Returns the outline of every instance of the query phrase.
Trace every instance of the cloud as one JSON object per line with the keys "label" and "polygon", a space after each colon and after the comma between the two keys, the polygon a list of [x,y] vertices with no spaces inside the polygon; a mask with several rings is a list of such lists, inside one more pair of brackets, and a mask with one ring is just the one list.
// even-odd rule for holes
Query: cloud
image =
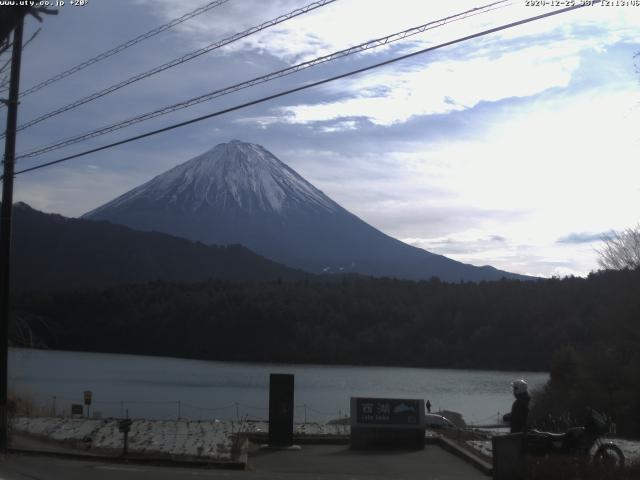
{"label": "cloud", "polygon": [[580,245],[560,245],[537,240],[529,242],[522,242],[515,239],[499,236],[495,238],[488,236],[482,236],[483,230],[474,229],[467,231],[462,231],[452,236],[437,238],[424,238],[404,239],[405,242],[432,252],[444,255],[459,261],[479,266],[490,265],[503,270],[534,276],[544,277],[573,275],[578,276],[585,276],[592,270],[595,263],[596,252],[590,246]]}
{"label": "cloud", "polygon": [[456,238],[449,237],[428,239],[426,238],[406,238],[401,240],[406,243],[444,255],[459,254],[469,255],[481,252],[486,252],[490,250],[503,249],[508,243],[507,238],[497,235],[493,235],[477,238],[469,239],[467,233],[466,237]]}
{"label": "cloud", "polygon": [[[310,58],[348,47],[362,42],[461,12],[476,6],[471,0],[463,0],[456,4],[417,2],[413,0],[397,0],[392,4],[385,0],[340,0],[253,35],[229,46],[226,50],[235,52],[250,49],[269,53],[289,62]],[[271,0],[267,2],[231,2],[177,26],[176,30],[192,41],[201,44],[207,43],[257,25],[312,3],[311,1]],[[177,2],[169,0],[136,0],[138,4],[153,6],[155,14],[169,20],[202,5],[197,0]],[[482,16],[468,18],[462,23],[474,25],[485,22]],[[458,24],[452,24],[438,30],[455,31]]]}
{"label": "cloud", "polygon": [[[454,2],[417,2],[413,0],[396,0],[392,3],[385,0],[340,0],[246,38],[224,49],[229,52],[253,50],[273,55],[289,63],[321,55],[395,32],[440,19],[478,7],[478,3],[471,0],[461,0]],[[595,8],[583,9],[492,34],[498,44],[526,38],[531,43],[549,35],[549,32],[557,32],[567,39],[578,37],[603,39],[603,32],[607,32],[607,41],[618,41],[622,38],[637,39],[638,8]],[[184,39],[200,46],[259,24],[311,3],[311,0],[288,0],[250,1],[230,2],[179,25],[175,29]],[[467,16],[461,21],[451,22],[412,39],[424,45],[437,43],[549,11],[548,7],[537,8],[525,7],[523,2],[478,15]],[[202,5],[201,0],[136,0],[134,4],[146,7],[155,16],[166,22]],[[579,28],[602,29],[598,35],[584,35]]]}
{"label": "cloud", "polygon": [[557,243],[566,244],[572,244],[591,243],[601,241],[605,235],[612,233],[610,232],[591,233],[587,232],[574,232],[562,237],[558,238]]}
{"label": "cloud", "polygon": [[283,120],[292,123],[307,123],[331,120],[347,117],[365,117],[373,123],[384,126],[405,122],[415,116],[444,114],[473,108],[481,102],[494,102],[507,98],[532,96],[553,88],[564,88],[570,83],[572,75],[580,65],[580,58],[565,46],[561,48],[535,46],[515,52],[506,53],[494,58],[488,56],[465,60],[449,60],[384,70],[366,76],[341,83],[341,89],[346,97],[336,101],[313,104],[300,104],[281,108]]}
{"label": "cloud", "polygon": [[328,124],[320,127],[323,132],[327,133],[331,133],[343,131],[353,130],[357,130],[359,121],[351,119],[342,120],[337,122],[331,122]]}

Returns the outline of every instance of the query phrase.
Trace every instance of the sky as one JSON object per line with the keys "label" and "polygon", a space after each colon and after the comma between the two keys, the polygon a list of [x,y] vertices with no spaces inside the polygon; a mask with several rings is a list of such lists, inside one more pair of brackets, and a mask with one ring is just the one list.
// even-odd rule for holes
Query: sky
{"label": "sky", "polygon": [[[76,217],[220,143],[236,139],[261,144],[346,209],[387,234],[418,247],[468,263],[539,276],[585,275],[597,269],[597,250],[604,234],[635,226],[640,220],[640,129],[640,39],[640,6],[592,6],[443,47],[376,69],[222,115],[175,130],[17,176],[13,197],[43,211]],[[488,4],[473,1],[429,2],[414,0],[337,0],[42,122],[18,133],[17,154],[371,40]],[[19,125],[111,85],[311,3],[298,0],[230,0],[213,9],[21,99]],[[22,90],[203,5],[207,0],[88,0],[83,7],[67,3],[40,24],[33,17],[26,21],[25,38],[40,30],[24,51],[21,78]],[[515,0],[383,46],[355,54],[37,157],[17,160],[18,170],[394,58],[532,16],[554,11],[552,7],[529,7],[524,0]]]}

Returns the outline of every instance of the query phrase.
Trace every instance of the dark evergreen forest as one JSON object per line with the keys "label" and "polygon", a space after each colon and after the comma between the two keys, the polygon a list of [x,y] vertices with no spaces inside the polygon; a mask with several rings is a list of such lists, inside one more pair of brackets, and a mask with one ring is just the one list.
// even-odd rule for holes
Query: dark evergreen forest
{"label": "dark evergreen forest", "polygon": [[450,284],[434,279],[422,282],[346,277],[339,281],[277,281],[266,283],[235,283],[215,281],[193,284],[159,282],[115,287],[98,291],[18,292],[13,298],[14,345],[35,345],[56,349],[159,355],[216,360],[436,367],[513,370],[550,370],[552,380],[538,399],[538,405],[548,404],[548,409],[577,408],[587,403],[625,419],[619,429],[640,433],[640,270],[595,272],[587,278],[552,279],[528,282],[508,281]]}

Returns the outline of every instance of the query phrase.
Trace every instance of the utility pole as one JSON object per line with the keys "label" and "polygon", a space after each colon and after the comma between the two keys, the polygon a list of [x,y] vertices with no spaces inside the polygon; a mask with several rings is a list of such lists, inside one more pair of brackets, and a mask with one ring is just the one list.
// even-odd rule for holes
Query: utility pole
{"label": "utility pole", "polygon": [[17,117],[19,98],[19,87],[23,29],[23,19],[16,24],[14,31],[11,69],[7,115],[4,162],[2,201],[0,216],[0,453],[6,453],[8,446],[8,342],[9,338],[10,262],[11,222],[13,198],[13,189],[16,137]]}

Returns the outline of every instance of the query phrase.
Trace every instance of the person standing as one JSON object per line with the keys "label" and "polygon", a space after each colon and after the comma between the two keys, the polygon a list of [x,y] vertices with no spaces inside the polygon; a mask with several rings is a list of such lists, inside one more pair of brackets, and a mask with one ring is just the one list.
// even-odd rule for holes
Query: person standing
{"label": "person standing", "polygon": [[529,408],[530,397],[528,393],[528,386],[526,381],[522,379],[519,379],[512,382],[513,393],[515,398],[512,407],[509,419],[511,426],[511,433],[527,432],[527,420]]}
{"label": "person standing", "polygon": [[428,399],[426,403],[427,413],[431,413],[431,404],[429,400]]}

